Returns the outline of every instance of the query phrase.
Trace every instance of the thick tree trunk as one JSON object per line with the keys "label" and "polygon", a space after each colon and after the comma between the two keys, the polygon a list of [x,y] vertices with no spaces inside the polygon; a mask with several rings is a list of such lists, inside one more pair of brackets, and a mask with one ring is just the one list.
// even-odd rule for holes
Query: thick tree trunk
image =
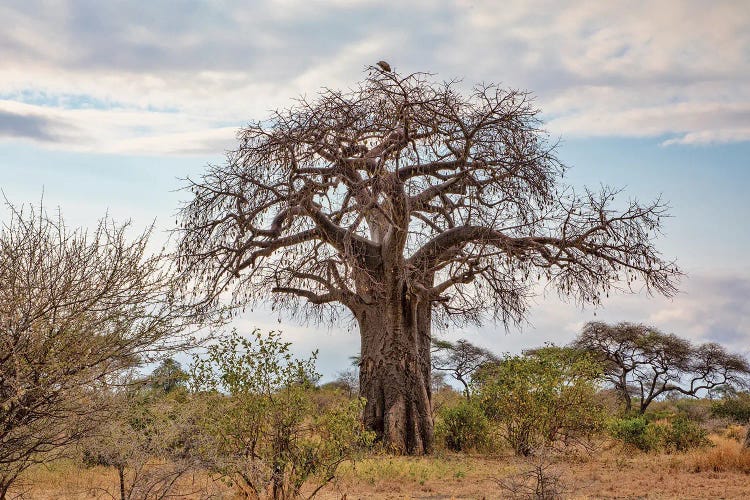
{"label": "thick tree trunk", "polygon": [[393,452],[414,455],[431,453],[433,441],[433,424],[431,408],[430,365],[430,330],[431,312],[429,304],[412,303],[404,290],[389,301],[363,309],[357,315],[361,336],[360,393],[367,400],[364,413],[364,422],[368,429],[375,431],[378,437]]}

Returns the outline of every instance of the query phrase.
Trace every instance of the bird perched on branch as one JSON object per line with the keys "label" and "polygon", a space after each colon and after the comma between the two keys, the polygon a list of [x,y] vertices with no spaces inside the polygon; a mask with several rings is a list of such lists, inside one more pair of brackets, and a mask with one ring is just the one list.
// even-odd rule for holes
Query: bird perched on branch
{"label": "bird perched on branch", "polygon": [[385,72],[391,72],[392,70],[390,65],[385,61],[382,60],[377,62],[377,66],[378,66]]}

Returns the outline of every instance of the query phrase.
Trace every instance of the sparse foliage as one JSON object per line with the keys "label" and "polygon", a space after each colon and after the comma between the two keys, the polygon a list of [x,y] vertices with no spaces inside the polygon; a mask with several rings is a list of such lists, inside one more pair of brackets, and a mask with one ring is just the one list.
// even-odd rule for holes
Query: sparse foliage
{"label": "sparse foliage", "polygon": [[265,335],[256,330],[247,339],[234,332],[208,347],[205,356],[196,358],[191,370],[191,386],[204,401],[201,421],[208,440],[202,450],[204,463],[216,473],[238,486],[243,493],[253,498],[291,499],[299,497],[303,484],[314,481],[318,486],[310,496],[334,478],[339,465],[353,456],[372,441],[372,435],[364,430],[359,417],[362,409],[362,400],[356,400],[315,412],[308,381],[318,379],[314,369],[314,357],[304,360],[295,359],[289,351],[289,344],[281,341],[278,331]]}
{"label": "sparse foliage", "polygon": [[490,363],[495,363],[499,360],[492,352],[486,349],[472,344],[464,339],[453,342],[432,337],[432,369],[448,373],[464,386],[463,393],[467,400],[471,398],[470,379],[476,371],[483,366]]}
{"label": "sparse foliage", "polygon": [[440,412],[440,418],[437,428],[438,435],[442,437],[446,447],[453,451],[466,451],[479,450],[490,442],[490,427],[487,418],[478,406],[469,401],[464,400],[455,405],[442,408]]}
{"label": "sparse foliage", "polygon": [[9,218],[0,229],[0,388],[0,499],[19,473],[32,464],[53,459],[56,451],[79,438],[95,424],[105,405],[100,396],[101,389],[118,373],[141,362],[145,357],[184,344],[187,339],[181,335],[189,315],[174,299],[175,277],[164,254],[150,256],[146,253],[149,231],[128,239],[128,224],[118,225],[104,218],[92,233],[68,228],[60,215],[51,217],[42,209],[8,207]]}
{"label": "sparse foliage", "polygon": [[[447,389],[451,389],[449,384],[447,384],[445,378],[445,374],[439,371],[431,373],[431,382],[430,384],[431,388],[431,392],[433,396],[437,393],[443,390]],[[434,410],[434,404],[433,407]]]}
{"label": "sparse foliage", "polygon": [[335,381],[337,383],[344,387],[349,398],[356,397],[359,392],[359,384],[358,375],[354,369],[346,369],[339,372]]}
{"label": "sparse foliage", "polygon": [[223,165],[212,165],[202,178],[188,185],[193,197],[183,208],[180,247],[181,263],[193,279],[185,282],[202,306],[216,302],[225,290],[232,290],[232,303],[240,307],[260,299],[315,319],[334,318],[345,308],[354,316],[361,333],[360,391],[366,399],[365,422],[396,451],[417,454],[429,452],[433,433],[430,405],[430,341],[433,321],[478,322],[487,314],[507,323],[522,321],[539,281],[582,303],[597,303],[614,288],[627,288],[638,277],[648,290],[670,295],[675,291],[676,265],[662,259],[652,244],[667,210],[659,200],[643,205],[633,201],[615,209],[617,190],[574,192],[560,183],[564,170],[543,130],[529,93],[480,84],[466,94],[457,82],[438,83],[425,73],[402,74],[372,67],[364,81],[350,91],[324,89],[315,100],[299,99],[293,107],[273,113],[268,120],[253,122],[239,133],[240,144]]}
{"label": "sparse foliage", "polygon": [[603,362],[607,381],[619,392],[627,413],[632,409],[633,398],[637,398],[639,414],[643,414],[651,403],[658,398],[671,392],[692,396],[715,388],[745,384],[750,371],[750,365],[742,356],[727,352],[720,344],[712,343],[696,345],[673,334],[665,334],[655,328],[640,324],[624,323],[609,325],[597,321],[587,324],[572,346],[589,351]]}
{"label": "sparse foliage", "polygon": [[201,438],[191,423],[186,394],[164,393],[160,387],[146,391],[135,384],[110,396],[108,417],[82,443],[82,456],[84,463],[91,466],[100,465],[114,468],[118,474],[118,495],[106,490],[112,497],[124,500],[147,498],[157,500],[170,497],[174,492],[177,481],[186,474],[196,469],[199,463],[190,451]]}
{"label": "sparse foliage", "polygon": [[601,366],[589,356],[576,350],[549,346],[532,351],[522,356],[507,356],[499,362],[485,367],[475,376],[477,399],[489,419],[500,424],[505,439],[518,455],[529,456],[535,448],[551,445],[559,440],[565,443],[587,437],[601,428],[604,420],[603,408],[595,397],[598,382],[601,375]]}
{"label": "sparse foliage", "polygon": [[558,500],[565,497],[569,490],[568,486],[562,479],[560,472],[556,470],[553,463],[543,450],[534,454],[530,466],[521,472],[507,477],[495,480],[503,493],[502,497],[512,500]]}

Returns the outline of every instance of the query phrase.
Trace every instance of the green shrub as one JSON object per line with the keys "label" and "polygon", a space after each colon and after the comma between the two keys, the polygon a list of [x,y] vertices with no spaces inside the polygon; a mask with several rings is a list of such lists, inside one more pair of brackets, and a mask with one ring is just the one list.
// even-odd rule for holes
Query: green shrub
{"label": "green shrub", "polygon": [[650,421],[642,416],[637,417],[612,420],[609,426],[610,433],[614,438],[643,451],[686,451],[693,448],[705,446],[710,444],[705,430],[696,423],[682,416],[673,417],[670,422],[658,421]]}
{"label": "green shrub", "polygon": [[279,332],[263,333],[256,329],[248,338],[234,332],[217,338],[216,342],[208,346],[205,355],[195,357],[191,370],[191,385],[194,401],[203,403],[202,407],[195,405],[196,417],[202,433],[198,454],[202,462],[211,473],[237,486],[245,494],[253,491],[253,498],[289,499],[298,497],[304,484],[312,485],[315,492],[334,479],[339,465],[363,452],[374,441],[374,433],[365,430],[360,419],[365,400],[357,399],[337,403],[334,399],[317,405],[313,383],[318,377],[314,367],[315,355],[307,359],[294,359],[289,343],[283,342]]}
{"label": "green shrub", "polygon": [[596,392],[601,375],[601,365],[587,354],[573,349],[548,346],[527,352],[521,356],[505,356],[500,362],[480,368],[473,381],[475,398],[488,419],[498,425],[502,436],[517,455],[527,456],[534,453],[536,449],[559,443],[579,442],[600,430],[604,422],[604,407],[596,397]]}
{"label": "green shrub", "polygon": [[693,448],[708,446],[710,442],[707,437],[707,431],[695,422],[688,419],[682,416],[677,416],[671,421],[671,425],[663,435],[664,445],[668,450],[681,451],[686,451]]}
{"label": "green shrub", "polygon": [[750,423],[750,393],[745,392],[737,394],[731,395],[723,399],[712,404],[712,414],[718,417],[727,418],[739,423]]}
{"label": "green shrub", "polygon": [[490,430],[488,420],[482,411],[476,405],[464,400],[453,406],[442,408],[439,414],[440,418],[437,427],[437,434],[444,442],[447,448],[454,451],[466,451],[479,449],[487,444]]}
{"label": "green shrub", "polygon": [[650,451],[658,449],[660,445],[663,428],[660,424],[650,423],[646,418],[639,416],[640,417],[616,419],[610,422],[609,429],[612,437],[637,448],[644,451]]}

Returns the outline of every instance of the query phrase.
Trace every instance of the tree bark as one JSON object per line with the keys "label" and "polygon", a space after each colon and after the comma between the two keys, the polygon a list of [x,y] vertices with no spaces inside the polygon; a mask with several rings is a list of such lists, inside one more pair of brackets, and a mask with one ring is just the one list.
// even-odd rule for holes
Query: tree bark
{"label": "tree bark", "polygon": [[127,500],[127,497],[125,489],[125,480],[124,469],[125,469],[123,465],[119,465],[117,468],[118,471],[119,485],[120,496],[121,500]]}
{"label": "tree bark", "polygon": [[401,454],[420,455],[432,452],[433,434],[433,424],[431,408],[430,363],[430,344],[431,310],[429,303],[420,303],[409,297],[405,285],[398,293],[394,293],[383,302],[378,301],[376,306],[369,306],[356,313],[361,336],[360,395],[367,399],[364,414],[364,421],[367,428],[374,431],[390,451]]}

